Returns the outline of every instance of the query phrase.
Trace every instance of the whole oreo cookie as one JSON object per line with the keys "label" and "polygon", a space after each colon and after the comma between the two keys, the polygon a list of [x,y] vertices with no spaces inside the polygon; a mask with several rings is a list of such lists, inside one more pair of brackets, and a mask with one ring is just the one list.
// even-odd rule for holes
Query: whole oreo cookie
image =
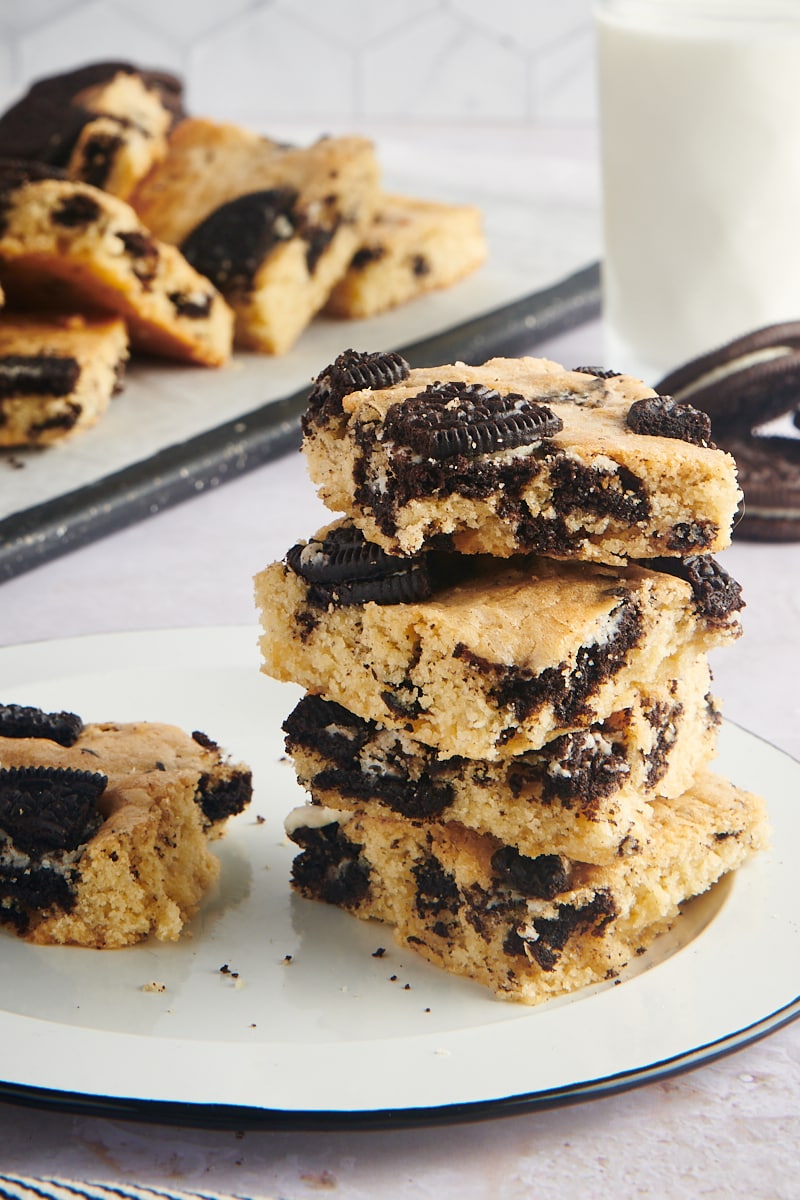
{"label": "whole oreo cookie", "polygon": [[471,458],[496,451],[537,444],[563,429],[563,421],[547,407],[528,400],[518,393],[502,394],[484,385],[450,382],[430,384],[422,393],[390,407],[384,421],[384,439],[407,447],[424,458],[439,460],[463,456]]}
{"label": "whole oreo cookie", "polygon": [[412,557],[391,556],[379,547],[366,541],[362,533],[353,526],[343,525],[329,532],[322,540],[312,539],[307,543],[294,545],[285,556],[288,566],[309,584],[308,600],[313,607],[348,606],[371,601],[381,605],[412,602],[427,599],[434,590],[429,556],[422,554]]}
{"label": "whole oreo cookie", "polygon": [[47,767],[0,768],[0,829],[12,839],[16,848],[26,853],[41,854],[51,850],[72,850],[87,840],[98,826],[97,802],[107,784],[107,777],[99,773]]}
{"label": "whole oreo cookie", "polygon": [[411,368],[403,357],[395,352],[361,352],[349,348],[339,355],[333,363],[320,372],[309,395],[307,409],[303,419],[303,429],[307,432],[314,423],[324,424],[331,418],[342,414],[341,401],[349,393],[367,388],[381,389],[393,386],[408,377]]}
{"label": "whole oreo cookie", "polygon": [[730,342],[691,361],[665,376],[656,386],[656,390],[667,392],[682,402],[688,401],[710,415],[717,440],[722,440],[733,433],[745,433],[800,406],[800,322],[786,322],[765,327]]}
{"label": "whole oreo cookie", "polygon": [[734,530],[734,537],[746,540],[783,542],[800,541],[800,438],[786,437],[765,437],[743,434],[726,441],[725,447],[733,456],[737,465],[739,482],[744,495],[742,515]]}

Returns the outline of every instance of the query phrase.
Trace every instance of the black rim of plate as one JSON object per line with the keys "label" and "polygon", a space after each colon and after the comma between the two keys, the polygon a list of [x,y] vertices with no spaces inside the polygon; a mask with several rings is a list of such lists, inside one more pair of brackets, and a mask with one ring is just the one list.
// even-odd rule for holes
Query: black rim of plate
{"label": "black rim of plate", "polygon": [[[541,1090],[442,1105],[398,1108],[331,1110],[262,1108],[253,1106],[175,1101],[64,1091],[0,1080],[0,1101],[34,1108],[77,1115],[105,1117],[187,1128],[246,1131],[286,1131],[305,1132],[408,1129],[418,1127],[455,1125],[527,1114],[607,1097],[693,1070],[740,1050],[772,1034],[800,1018],[800,994],[783,1005],[748,1024],[670,1057],[624,1071]],[[758,740],[799,766],[799,760],[760,736]]]}
{"label": "black rim of plate", "polygon": [[[300,419],[307,403],[308,387],[290,396],[272,401],[244,415],[159,452],[149,458],[61,496],[0,520],[0,583],[173,506],[209,488],[216,487],[300,447]],[[416,368],[454,361],[481,361],[494,356],[512,355],[597,317],[601,309],[600,268],[597,262],[543,290],[423,340],[396,349]]]}
{"label": "black rim of plate", "polygon": [[582,1081],[547,1090],[439,1106],[393,1109],[332,1111],[263,1109],[247,1106],[199,1104],[63,1092],[0,1082],[0,1100],[27,1106],[76,1115],[110,1117],[145,1123],[218,1130],[276,1131],[287,1130],[302,1132],[403,1129],[416,1127],[454,1125],[527,1114],[607,1097],[694,1069],[750,1045],[785,1026],[800,1017],[800,997],[746,1027],[662,1061],[590,1081]]}

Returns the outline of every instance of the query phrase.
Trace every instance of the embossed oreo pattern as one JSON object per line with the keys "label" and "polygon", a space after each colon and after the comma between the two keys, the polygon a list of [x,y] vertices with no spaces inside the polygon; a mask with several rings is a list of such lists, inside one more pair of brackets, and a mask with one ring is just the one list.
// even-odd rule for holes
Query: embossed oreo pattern
{"label": "embossed oreo pattern", "polygon": [[290,549],[286,557],[287,565],[309,584],[309,603],[316,607],[341,606],[373,602],[384,605],[426,599],[432,594],[433,582],[428,556],[424,554],[406,558],[387,554],[383,549],[366,541],[362,533],[353,526],[348,524],[333,530],[321,541],[313,539],[304,544],[299,543]]}
{"label": "embossed oreo pattern", "polygon": [[418,395],[391,407],[384,420],[384,440],[406,447],[420,455],[436,459],[447,459],[461,456],[472,458],[502,450],[535,445],[561,431],[564,422],[547,407],[527,400],[518,393],[511,392],[504,395],[484,385],[452,382],[432,384]]}
{"label": "embossed oreo pattern", "polygon": [[11,838],[17,850],[36,855],[49,850],[73,850],[89,837],[98,824],[96,804],[107,784],[107,777],[99,773],[58,768],[36,767],[0,768],[0,829]]}
{"label": "embossed oreo pattern", "polygon": [[319,374],[309,395],[306,412],[303,417],[303,429],[308,434],[315,424],[323,424],[342,414],[341,401],[347,394],[368,388],[377,390],[393,386],[408,377],[411,368],[403,357],[395,352],[363,352],[347,349]]}

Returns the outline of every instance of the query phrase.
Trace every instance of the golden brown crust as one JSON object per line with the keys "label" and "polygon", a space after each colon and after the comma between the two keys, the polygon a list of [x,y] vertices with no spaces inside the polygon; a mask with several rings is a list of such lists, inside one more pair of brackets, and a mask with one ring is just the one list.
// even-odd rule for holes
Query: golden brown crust
{"label": "golden brown crust", "polygon": [[393,194],[382,194],[373,217],[343,278],[336,284],[326,305],[326,312],[339,317],[356,318],[368,317],[400,305],[431,291],[451,286],[476,270],[484,262],[487,252],[480,211],[471,205],[453,205]]}
{"label": "golden brown crust", "polygon": [[17,306],[37,310],[98,311],[119,316],[126,321],[133,347],[151,353],[205,365],[219,366],[229,359],[232,337],[232,314],[210,281],[197,274],[175,247],[156,242],[127,203],[92,186],[55,177],[18,182],[7,189],[0,238],[0,281]]}
{"label": "golden brown crust", "polygon": [[[346,269],[375,205],[379,171],[371,142],[358,136],[323,138],[306,148],[284,147],[239,126],[190,117],[178,125],[170,137],[167,156],[141,183],[130,200],[145,224],[161,239],[183,248],[200,270],[209,258],[216,264],[207,268],[237,313],[236,337],[238,344],[270,353],[286,352],[325,302],[332,287]],[[232,242],[226,258],[224,239],[231,236],[238,242],[239,233],[206,224],[220,221],[220,210],[254,196],[257,210],[264,193],[277,193],[276,209],[265,218],[260,210],[242,216],[242,225],[252,230],[264,219],[269,225],[257,247],[247,238],[246,251]],[[218,274],[220,260],[227,262],[225,280]],[[231,278],[230,260],[239,266]]]}

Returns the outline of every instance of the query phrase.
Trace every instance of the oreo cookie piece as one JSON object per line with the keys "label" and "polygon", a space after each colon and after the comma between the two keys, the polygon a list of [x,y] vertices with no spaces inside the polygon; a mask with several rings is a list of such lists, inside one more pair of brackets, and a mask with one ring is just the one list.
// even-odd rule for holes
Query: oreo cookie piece
{"label": "oreo cookie piece", "polygon": [[402,356],[395,352],[362,352],[348,348],[317,376],[308,399],[307,410],[303,417],[303,429],[307,434],[314,424],[325,425],[330,418],[342,414],[341,402],[345,395],[368,388],[379,389],[395,385],[408,377],[411,368]]}
{"label": "oreo cookie piece", "polygon": [[73,713],[63,711],[48,713],[37,707],[12,704],[0,704],[0,737],[19,738],[44,738],[66,747],[72,746],[76,742],[84,727],[81,718]]}
{"label": "oreo cookie piece", "polygon": [[535,897],[550,900],[569,889],[571,882],[570,863],[558,854],[545,854],[532,858],[521,854],[513,846],[503,846],[492,855],[491,866],[498,883],[514,889],[526,897]]}
{"label": "oreo cookie piece", "polygon": [[768,326],[736,339],[685,364],[663,378],[656,386],[656,390],[668,392],[682,402],[686,401],[710,414],[717,435],[746,432],[795,409],[800,403],[800,322],[786,322]]}
{"label": "oreo cookie piece", "polygon": [[647,565],[652,569],[665,572],[687,581],[691,586],[698,614],[711,622],[727,622],[731,615],[744,607],[741,585],[710,555],[693,555],[683,559],[665,558],[651,560]]}
{"label": "oreo cookie piece", "polygon": [[77,384],[81,369],[76,357],[49,354],[29,355],[10,354],[0,356],[0,400],[15,396],[42,395],[60,397],[71,394]]}
{"label": "oreo cookie piece", "polygon": [[692,405],[679,402],[671,396],[661,394],[635,401],[629,409],[626,420],[627,426],[635,433],[678,439],[695,445],[712,448],[711,433],[711,422],[709,416]]}
{"label": "oreo cookie piece", "polygon": [[39,855],[52,850],[74,850],[96,831],[100,821],[96,805],[108,782],[104,774],[62,768],[32,767],[0,768],[0,828],[13,842],[16,849],[26,854]]}
{"label": "oreo cookie piece", "polygon": [[120,319],[17,315],[4,314],[0,329],[0,447],[50,444],[87,429],[99,420],[108,408],[112,395],[121,388],[128,356],[128,337],[125,323]]}
{"label": "oreo cookie piece", "polygon": [[362,533],[349,523],[328,530],[323,536],[291,547],[285,558],[289,567],[309,584],[308,602],[314,607],[345,606],[374,602],[381,605],[411,602],[426,599],[433,593],[433,582],[429,556],[422,554],[412,557],[391,556],[379,546],[367,542]]}
{"label": "oreo cookie piece", "polygon": [[503,395],[495,389],[482,384],[454,381],[430,385],[418,395],[396,404],[389,409],[384,420],[384,439],[407,447],[425,458],[439,460],[461,456],[473,458],[496,451],[535,445],[563,430],[563,421],[546,406],[525,399],[520,393],[510,392]]}
{"label": "oreo cookie piece", "polygon": [[185,258],[202,274],[211,280],[226,297],[247,293],[253,286],[256,274],[270,251],[276,244],[294,237],[296,223],[295,208],[298,197],[297,190],[287,187],[276,187],[246,194],[218,207],[189,234],[180,247]]}
{"label": "oreo cookie piece", "polygon": [[606,380],[620,377],[622,373],[611,369],[607,369],[596,366],[585,365],[572,368],[575,373],[584,374],[603,380]]}

